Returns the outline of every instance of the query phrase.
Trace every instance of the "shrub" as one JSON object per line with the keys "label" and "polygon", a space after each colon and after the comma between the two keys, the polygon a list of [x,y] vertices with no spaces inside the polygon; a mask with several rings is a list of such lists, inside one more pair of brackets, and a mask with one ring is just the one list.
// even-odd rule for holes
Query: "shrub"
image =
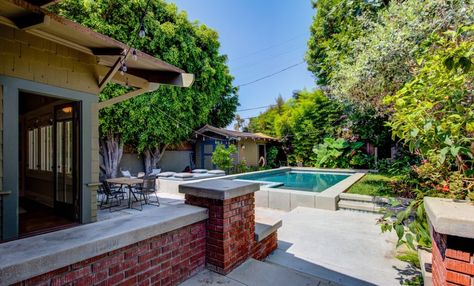
{"label": "shrub", "polygon": [[230,145],[226,148],[223,144],[217,144],[216,148],[212,154],[212,162],[220,169],[228,171],[233,165],[234,160],[232,156],[233,154],[237,152],[237,149],[235,145]]}

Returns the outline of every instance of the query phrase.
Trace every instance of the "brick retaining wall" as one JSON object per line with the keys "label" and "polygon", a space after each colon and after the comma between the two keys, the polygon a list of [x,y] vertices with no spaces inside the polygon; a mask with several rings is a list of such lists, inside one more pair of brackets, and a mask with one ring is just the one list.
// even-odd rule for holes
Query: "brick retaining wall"
{"label": "brick retaining wall", "polygon": [[151,238],[92,258],[73,264],[21,282],[16,285],[89,285],[176,285],[203,269],[205,264],[206,244],[206,222],[202,221]]}
{"label": "brick retaining wall", "polygon": [[470,286],[474,285],[474,239],[464,238],[437,233],[433,228],[432,230],[432,256],[433,254],[432,264],[433,284],[434,286],[443,285],[459,285]]}
{"label": "brick retaining wall", "polygon": [[208,208],[209,210],[209,217],[207,227],[208,238],[207,241],[207,267],[214,271],[225,274],[250,257],[254,246],[255,221],[254,200],[254,193],[225,200],[221,200],[198,197],[186,194],[185,199],[187,204]]}
{"label": "brick retaining wall", "polygon": [[276,249],[278,245],[277,232],[275,231],[261,241],[255,244],[252,254],[252,258],[259,260],[263,260],[272,252]]}
{"label": "brick retaining wall", "polygon": [[[224,199],[208,198],[202,193],[197,195],[185,193],[185,203],[191,205],[208,208],[209,212],[209,216],[206,228],[207,234],[206,267],[211,270],[223,274],[227,274],[246,260],[252,257],[259,260],[265,259],[271,252],[277,248],[277,236],[276,229],[261,241],[257,242],[255,238],[255,194],[253,192]],[[255,187],[250,185],[250,188]]]}

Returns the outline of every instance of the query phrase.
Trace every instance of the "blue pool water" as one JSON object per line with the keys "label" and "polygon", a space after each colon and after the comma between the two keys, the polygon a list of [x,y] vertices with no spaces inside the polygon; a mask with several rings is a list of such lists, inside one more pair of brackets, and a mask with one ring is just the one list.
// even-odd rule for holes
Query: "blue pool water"
{"label": "blue pool water", "polygon": [[277,183],[281,183],[283,185],[275,186],[276,188],[297,190],[315,192],[321,192],[330,187],[349,177],[350,174],[337,173],[317,172],[285,171],[287,172],[277,172],[252,174],[239,176],[237,179],[246,180]]}

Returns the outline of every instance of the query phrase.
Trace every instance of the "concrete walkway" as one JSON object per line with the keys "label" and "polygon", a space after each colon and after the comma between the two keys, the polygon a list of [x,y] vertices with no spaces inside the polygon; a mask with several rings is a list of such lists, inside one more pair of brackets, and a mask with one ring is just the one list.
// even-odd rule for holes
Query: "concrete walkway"
{"label": "concrete walkway", "polygon": [[279,248],[267,258],[266,262],[288,267],[305,273],[344,285],[400,285],[402,281],[416,272],[406,263],[402,262],[395,258],[395,248],[397,240],[395,233],[381,233],[380,226],[375,223],[380,215],[348,211],[329,211],[300,207],[288,213],[261,208],[257,209],[256,217],[280,217],[283,221],[283,227],[278,230]]}
{"label": "concrete walkway", "polygon": [[219,286],[223,285],[234,286],[305,286],[338,286],[337,284],[320,278],[316,277],[285,267],[274,264],[258,261],[253,259],[249,259],[231,272],[225,276],[206,270],[203,271],[187,280],[179,286]]}

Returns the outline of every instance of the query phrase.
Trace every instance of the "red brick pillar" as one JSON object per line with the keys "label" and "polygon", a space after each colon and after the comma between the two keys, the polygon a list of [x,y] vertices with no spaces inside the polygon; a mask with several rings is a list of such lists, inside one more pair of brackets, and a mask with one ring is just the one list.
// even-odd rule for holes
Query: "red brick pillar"
{"label": "red brick pillar", "polygon": [[429,198],[425,198],[425,207],[429,222],[432,241],[432,281],[434,286],[455,285],[474,286],[474,205],[468,203],[445,199]]}
{"label": "red brick pillar", "polygon": [[204,207],[209,210],[209,218],[207,223],[206,256],[206,264],[208,269],[222,274],[226,274],[253,255],[253,251],[255,243],[255,209],[254,192],[259,190],[259,184],[253,183],[225,180],[212,180],[180,186],[180,192],[185,194],[186,204]]}
{"label": "red brick pillar", "polygon": [[433,285],[457,285],[474,286],[474,239],[463,238],[444,234],[437,233],[435,230],[432,230],[432,254],[433,256],[432,263]]}

